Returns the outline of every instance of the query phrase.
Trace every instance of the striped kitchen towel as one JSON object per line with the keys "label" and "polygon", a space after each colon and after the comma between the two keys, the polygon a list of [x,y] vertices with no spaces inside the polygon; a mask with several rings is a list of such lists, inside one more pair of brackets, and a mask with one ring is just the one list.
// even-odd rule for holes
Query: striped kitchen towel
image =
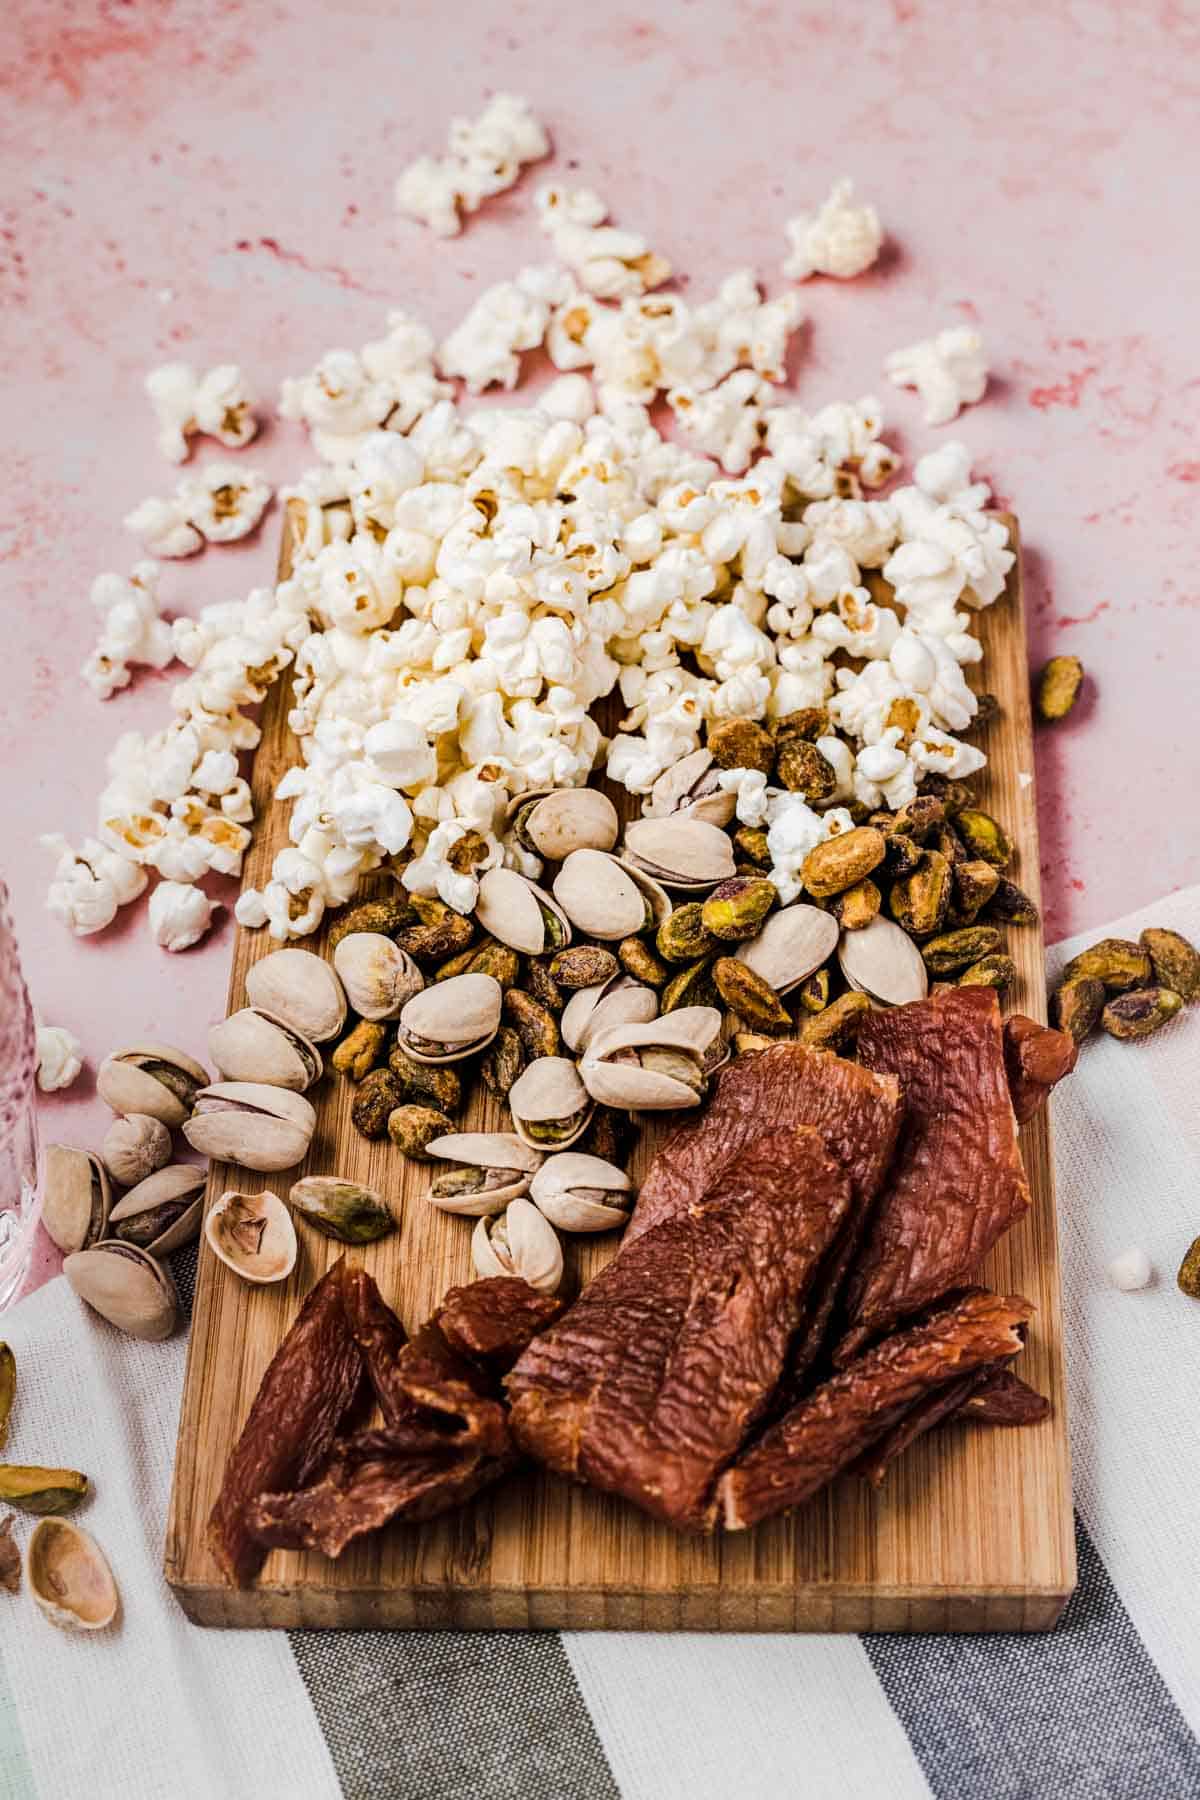
{"label": "striped kitchen towel", "polygon": [[[21,1366],[25,1394],[8,1452],[14,1461],[68,1459],[103,1473],[88,1518],[111,1555],[125,1597],[122,1628],[97,1640],[70,1640],[43,1624],[27,1601],[0,1596],[0,1795],[5,1800],[244,1800],[367,1800],[749,1800],[793,1794],[812,1800],[981,1800],[1167,1800],[1200,1795],[1200,1625],[1196,1588],[1200,1413],[1196,1400],[1200,1307],[1177,1292],[1173,1277],[1183,1249],[1200,1230],[1200,1009],[1142,1046],[1095,1040],[1055,1102],[1080,1568],[1080,1589],[1054,1635],[984,1638],[215,1633],[191,1628],[162,1582],[160,1564],[184,1347],[131,1344],[86,1314],[59,1280],[3,1319]],[[1122,936],[1159,922],[1200,940],[1200,887],[1108,928]],[[1108,1258],[1132,1243],[1145,1248],[1158,1273],[1149,1291],[1121,1295],[1106,1284]],[[1051,952],[1051,972],[1101,933],[1092,932]]]}

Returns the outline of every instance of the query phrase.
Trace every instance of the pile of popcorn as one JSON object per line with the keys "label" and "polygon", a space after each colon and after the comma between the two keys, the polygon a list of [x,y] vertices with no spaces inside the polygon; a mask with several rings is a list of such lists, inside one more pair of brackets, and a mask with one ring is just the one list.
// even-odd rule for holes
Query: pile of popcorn
{"label": "pile of popcorn", "polygon": [[[158,874],[154,935],[171,949],[203,936],[213,905],[195,884],[210,872],[240,874],[253,811],[238,759],[261,735],[248,712],[286,672],[300,757],[275,792],[291,804],[290,839],[262,888],[243,891],[236,916],[282,940],[305,936],[386,859],[409,889],[469,912],[483,871],[502,862],[536,875],[540,865],[505,833],[506,806],[521,791],[584,783],[598,766],[637,796],[701,742],[706,722],[825,705],[839,733],[819,740],[840,784],[822,812],[748,771],[733,771],[740,819],[766,827],[782,897],[795,898],[806,852],[845,819],[845,805],[902,807],[928,771],[961,779],[985,760],[960,738],[977,709],[962,669],[982,654],[969,615],[999,597],[1014,556],[959,443],[948,443],[917,462],[912,483],[875,498],[899,470],[874,398],[806,410],[778,393],[800,309],[795,292],[765,300],[749,270],[733,272],[700,304],[654,290],[671,271],[640,235],[608,225],[605,204],[588,189],[541,188],[536,213],[557,258],[488,289],[443,342],[402,311],[361,351],[336,349],[282,389],[280,413],[305,425],[320,463],[283,491],[300,521],[290,579],[168,626],[157,613],[154,563],[95,583],[103,637],[84,674],[102,698],[127,682],[131,662],[187,664],[164,730],[123,735],[112,752],[95,835],[75,851],[59,837],[49,905],[76,933],[99,931]],[[525,102],[499,95],[475,127],[455,122],[447,159],[422,159],[399,183],[398,204],[443,233],[549,149]],[[148,380],[166,452],[175,456],[197,429],[246,443],[254,425],[240,371],[228,366],[200,379],[174,364]],[[883,240],[877,217],[840,182],[820,212],[790,221],[791,273],[849,278],[871,264]],[[943,418],[982,392],[987,371],[974,333],[948,332],[889,361]],[[523,353],[542,345],[560,374],[527,405],[470,409],[457,395],[517,385]],[[150,534],[160,555],[171,532],[221,537],[187,482]],[[220,465],[239,517],[260,517],[270,491]],[[606,743],[590,710],[616,688],[626,709],[617,734]],[[648,410],[664,396],[677,430],[665,439]],[[877,598],[880,581],[894,591],[895,612]]]}

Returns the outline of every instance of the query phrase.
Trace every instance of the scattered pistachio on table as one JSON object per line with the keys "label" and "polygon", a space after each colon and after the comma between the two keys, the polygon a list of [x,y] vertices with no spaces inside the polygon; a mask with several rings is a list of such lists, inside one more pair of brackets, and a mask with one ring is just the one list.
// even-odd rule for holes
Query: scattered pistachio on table
{"label": "scattered pistachio on table", "polygon": [[1070,713],[1077,702],[1084,678],[1084,668],[1079,658],[1069,655],[1060,655],[1052,658],[1044,665],[1037,684],[1036,705],[1039,718],[1048,723],[1060,721]]}

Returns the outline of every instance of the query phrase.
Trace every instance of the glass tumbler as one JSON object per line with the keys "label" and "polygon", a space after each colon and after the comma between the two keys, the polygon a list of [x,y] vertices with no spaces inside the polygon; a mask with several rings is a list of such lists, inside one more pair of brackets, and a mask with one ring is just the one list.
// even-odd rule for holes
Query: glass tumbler
{"label": "glass tumbler", "polygon": [[10,915],[7,888],[0,882],[0,1312],[9,1304],[20,1290],[29,1267],[40,1203],[39,1188],[39,1151],[35,1105],[36,1037],[32,1008],[22,975]]}

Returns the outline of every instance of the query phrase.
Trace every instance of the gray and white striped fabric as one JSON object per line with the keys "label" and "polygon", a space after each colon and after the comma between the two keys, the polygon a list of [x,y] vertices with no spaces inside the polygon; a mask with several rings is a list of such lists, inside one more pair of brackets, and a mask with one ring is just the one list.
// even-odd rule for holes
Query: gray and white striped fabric
{"label": "gray and white striped fabric", "polygon": [[[1200,1795],[1200,1647],[1196,1549],[1200,1411],[1195,1401],[1200,1312],[1173,1284],[1180,1253],[1200,1229],[1200,1022],[1191,1016],[1141,1046],[1093,1042],[1055,1105],[1081,1585],[1058,1631],[1048,1636],[953,1638],[756,1637],[598,1634],[210,1634],[189,1627],[162,1583],[159,1566],[183,1359],[182,1345],[136,1346],[85,1317],[62,1281],[51,1284],[2,1321],[28,1385],[8,1453],[14,1460],[72,1459],[99,1473],[90,1523],[111,1552],[125,1596],[121,1631],[98,1641],[63,1639],[19,1603],[0,1596],[0,1800],[58,1800],[79,1794],[135,1800],[337,1800],[674,1800],[754,1800],[793,1793],[814,1800],[1072,1800],[1166,1800]],[[1200,940],[1200,888],[1108,928],[1121,936],[1161,922]],[[1136,1242],[1159,1271],[1149,1291],[1125,1296],[1106,1286],[1107,1259]],[[1080,944],[1068,942],[1051,954],[1052,971]]]}

